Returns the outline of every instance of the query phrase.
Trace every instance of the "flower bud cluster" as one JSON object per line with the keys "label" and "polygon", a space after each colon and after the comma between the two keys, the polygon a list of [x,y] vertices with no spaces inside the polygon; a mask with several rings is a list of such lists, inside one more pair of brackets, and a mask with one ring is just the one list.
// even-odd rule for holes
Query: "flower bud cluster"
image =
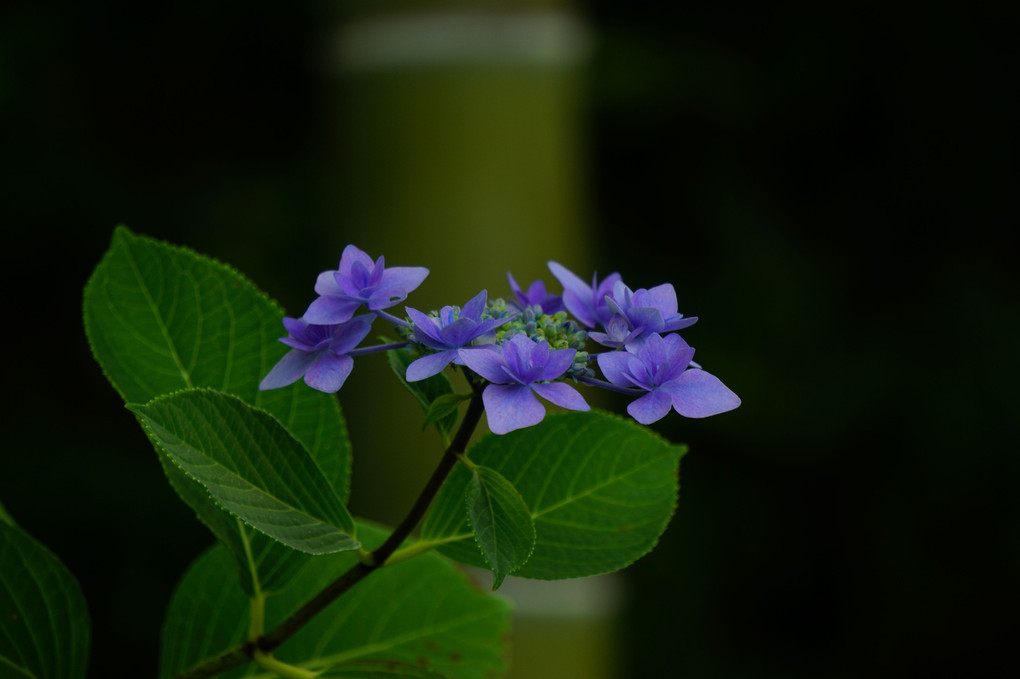
{"label": "flower bud cluster", "polygon": [[[401,302],[429,273],[421,267],[385,267],[383,257],[374,262],[355,246],[346,247],[338,270],[321,273],[315,286],[319,296],[301,319],[284,319],[289,335],[280,340],[293,348],[264,378],[261,389],[281,388],[303,378],[310,387],[329,392],[337,392],[352,370],[353,356],[407,346],[413,358],[404,377],[409,382],[428,379],[456,364],[485,385],[482,396],[491,431],[500,434],[539,423],[546,412],[536,396],[571,410],[589,410],[584,398],[563,379],[637,396],[626,409],[638,421],[646,424],[662,418],[671,408],[688,417],[704,417],[736,408],[741,400],[720,381],[692,361],[694,350],[677,333],[698,320],[678,313],[674,286],[665,283],[650,289],[630,290],[615,272],[600,282],[594,276],[590,286],[562,265],[549,261],[550,270],[563,287],[562,295],[550,294],[541,280],[533,282],[525,293],[508,273],[512,297],[490,299],[484,290],[462,306],[449,305],[427,313],[405,306],[406,316],[401,319],[382,310]],[[395,344],[358,347],[376,316],[390,322],[401,341]],[[606,380],[596,378],[592,365],[596,363]],[[589,339],[599,345],[597,352],[589,352]],[[370,314],[354,315],[363,304]]]}

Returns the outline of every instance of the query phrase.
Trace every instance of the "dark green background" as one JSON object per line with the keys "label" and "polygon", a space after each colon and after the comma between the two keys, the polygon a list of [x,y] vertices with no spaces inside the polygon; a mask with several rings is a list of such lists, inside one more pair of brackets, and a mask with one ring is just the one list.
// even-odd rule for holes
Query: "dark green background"
{"label": "dark green background", "polygon": [[[701,422],[670,416],[655,429],[688,444],[679,512],[657,552],[626,572],[631,593],[619,627],[623,676],[726,677],[918,677],[999,676],[1020,602],[1013,588],[1020,559],[1015,446],[1018,366],[1016,5],[944,8],[941,3],[859,4],[625,3],[599,0],[579,6],[595,41],[581,72],[538,75],[552,92],[569,92],[567,139],[550,139],[577,168],[565,181],[564,223],[584,226],[576,252],[522,234],[510,266],[587,257],[603,274],[617,269],[634,288],[674,282],[684,311],[703,320],[686,333],[702,362],[744,398],[739,411]],[[147,443],[90,356],[80,321],[80,292],[117,222],[230,262],[297,315],[310,300],[314,275],[337,259],[351,220],[369,220],[387,199],[361,188],[337,128],[364,104],[364,90],[323,66],[323,44],[340,20],[328,4],[227,2],[8,3],[0,13],[1,268],[8,311],[0,497],[19,523],[54,550],[80,578],[94,621],[93,677],[151,676],[161,615],[176,577],[209,539],[169,489]],[[449,261],[392,261],[431,266],[434,278],[474,255],[463,243],[503,242],[514,227],[471,234],[444,232],[424,214],[419,239],[449,247]],[[420,191],[468,202],[464,189],[422,171]],[[527,167],[506,178],[528,201]],[[421,166],[446,164],[440,143]],[[447,301],[461,303],[478,291],[469,284]],[[473,134],[486,134],[486,121],[468,117]]]}

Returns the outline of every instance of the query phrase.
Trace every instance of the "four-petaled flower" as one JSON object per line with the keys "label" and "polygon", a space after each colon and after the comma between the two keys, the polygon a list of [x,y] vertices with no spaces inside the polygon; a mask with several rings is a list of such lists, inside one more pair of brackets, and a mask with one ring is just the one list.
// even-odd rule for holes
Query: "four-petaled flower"
{"label": "four-petaled flower", "polygon": [[522,310],[530,306],[539,306],[544,314],[551,315],[564,309],[564,304],[561,296],[549,293],[543,281],[539,279],[534,281],[525,293],[521,288],[513,276],[508,272],[507,276],[510,288],[516,298],[512,303],[517,309]]}
{"label": "four-petaled flower", "polygon": [[591,287],[576,275],[555,261],[551,261],[547,263],[550,270],[563,286],[564,290],[562,298],[566,309],[583,324],[591,328],[608,323],[612,315],[606,303],[606,298],[621,279],[619,273],[612,273],[600,283],[593,274]]}
{"label": "four-petaled flower", "polygon": [[501,347],[481,347],[461,350],[461,359],[470,369],[491,383],[485,387],[482,396],[490,430],[498,435],[537,424],[544,418],[545,408],[536,398],[536,394],[557,405],[571,410],[586,411],[591,408],[574,388],[562,382],[550,382],[563,375],[572,364],[576,351],[572,349],[551,350],[545,341],[535,341],[519,333],[503,343]]}
{"label": "four-petaled flower", "polygon": [[287,386],[303,377],[306,384],[314,389],[329,393],[337,393],[353,369],[353,359],[348,355],[370,331],[373,317],[365,315],[353,318],[343,324],[331,325],[315,325],[300,319],[284,318],[283,323],[290,336],[279,340],[292,348],[270,371],[259,385],[259,390],[269,390]]}
{"label": "four-petaled flower", "polygon": [[[697,317],[685,317],[677,311],[678,305],[674,287],[668,283],[648,289],[640,289],[633,291],[620,280],[614,286],[612,296],[607,297],[605,301],[613,316],[610,322],[606,324],[607,333],[592,332],[589,336],[595,341],[606,346],[618,346],[629,345],[645,338],[654,333],[659,334],[669,333],[689,327],[697,321]],[[628,334],[622,333],[619,324],[620,319],[626,321]]]}
{"label": "four-petaled flower", "polygon": [[447,367],[450,363],[463,364],[459,354],[460,350],[475,340],[491,332],[497,327],[509,321],[511,317],[481,320],[481,316],[486,306],[487,291],[483,290],[463,306],[458,313],[454,307],[446,306],[439,311],[438,317],[429,316],[413,308],[404,307],[413,324],[413,336],[416,341],[435,352],[424,355],[411,363],[406,370],[406,380],[410,382],[422,380],[437,374]]}
{"label": "four-petaled flower", "polygon": [[384,267],[384,257],[380,256],[374,263],[368,255],[353,245],[348,245],[343,251],[338,270],[322,272],[318,277],[314,289],[320,296],[310,304],[303,317],[308,323],[326,325],[341,323],[350,319],[361,304],[365,304],[370,311],[377,311],[391,307],[404,300],[409,292],[417,288],[429,273],[428,269],[421,267]]}
{"label": "four-petaled flower", "polygon": [[740,399],[717,378],[701,369],[689,367],[695,351],[677,335],[660,336],[652,333],[635,352],[625,351],[606,352],[597,356],[598,365],[608,380],[618,387],[637,388],[648,392],[628,405],[627,412],[641,424],[649,424],[663,418],[673,406],[680,415],[692,418],[701,418],[732,410],[740,404]]}

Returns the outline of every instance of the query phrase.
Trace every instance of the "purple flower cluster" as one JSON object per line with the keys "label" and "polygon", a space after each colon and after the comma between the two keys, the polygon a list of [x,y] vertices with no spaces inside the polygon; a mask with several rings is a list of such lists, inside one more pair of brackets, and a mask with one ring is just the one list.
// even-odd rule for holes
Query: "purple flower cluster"
{"label": "purple flower cluster", "polygon": [[[565,379],[632,395],[627,412],[642,425],[656,422],[672,409],[689,418],[707,417],[737,408],[741,400],[722,382],[693,362],[694,350],[677,333],[698,321],[679,313],[675,290],[670,283],[632,291],[616,272],[599,281],[594,275],[590,285],[560,264],[549,261],[549,269],[564,288],[561,296],[549,292],[543,281],[534,281],[525,292],[508,273],[512,298],[490,300],[484,290],[460,307],[446,306],[429,314],[407,306],[405,320],[384,312],[401,301],[425,279],[429,270],[419,267],[385,267],[383,257],[374,260],[351,244],[344,250],[338,270],[320,273],[314,289],[319,295],[300,319],[284,318],[288,336],[280,340],[292,348],[261,382],[260,389],[275,389],[303,379],[311,387],[329,393],[338,391],[352,370],[353,356],[407,346],[415,357],[406,370],[405,380],[412,382],[432,378],[452,364],[461,366],[476,388],[480,387],[490,429],[498,435],[539,423],[546,412],[538,397],[569,410],[590,410],[582,395]],[[377,315],[392,323],[404,342],[358,349]],[[587,339],[599,345],[597,352],[588,352]],[[370,313],[354,315],[363,304]],[[605,379],[598,379],[592,367],[597,366]]]}

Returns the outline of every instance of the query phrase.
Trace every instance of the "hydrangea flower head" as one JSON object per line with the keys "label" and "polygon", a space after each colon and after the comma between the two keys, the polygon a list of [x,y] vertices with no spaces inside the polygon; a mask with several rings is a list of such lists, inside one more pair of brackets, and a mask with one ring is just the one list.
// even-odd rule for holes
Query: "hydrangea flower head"
{"label": "hydrangea flower head", "polygon": [[664,337],[651,333],[636,351],[616,351],[599,354],[597,358],[599,367],[610,382],[618,387],[643,389],[648,392],[628,405],[628,413],[641,424],[649,424],[660,419],[668,413],[671,407],[685,417],[701,418],[732,410],[740,404],[740,399],[716,377],[701,369],[689,367],[695,351],[677,335],[673,334]]}
{"label": "hydrangea flower head", "polygon": [[482,315],[486,307],[487,291],[483,290],[459,309],[452,306],[444,306],[435,317],[409,307],[404,308],[413,323],[412,339],[433,352],[418,358],[409,365],[406,374],[407,381],[418,381],[439,373],[451,363],[463,364],[458,351],[475,340],[492,332],[497,327],[511,320],[511,316],[495,319],[491,318],[483,320]]}
{"label": "hydrangea flower head", "polygon": [[371,316],[359,316],[343,324],[331,325],[321,325],[311,324],[301,319],[284,318],[283,322],[289,336],[279,340],[292,348],[270,371],[258,386],[260,390],[276,389],[289,385],[303,377],[308,386],[327,393],[335,393],[340,389],[353,369],[353,359],[348,354],[368,335],[373,320]]}
{"label": "hydrangea flower head", "polygon": [[389,308],[404,300],[409,292],[417,288],[429,273],[428,269],[421,267],[385,267],[384,257],[380,256],[375,262],[364,252],[353,245],[348,245],[344,250],[337,270],[323,272],[319,275],[314,288],[319,297],[310,304],[303,317],[308,323],[327,325],[345,322],[350,319],[361,304],[373,311]]}
{"label": "hydrangea flower head", "polygon": [[544,282],[539,279],[534,281],[525,293],[521,288],[509,271],[507,275],[510,288],[516,299],[513,303],[520,311],[532,306],[538,306],[544,314],[553,314],[564,309],[564,303],[560,296],[548,292]]}
{"label": "hydrangea flower head", "polygon": [[562,298],[566,309],[583,324],[591,328],[608,323],[611,318],[612,313],[607,306],[605,299],[621,279],[619,273],[612,273],[600,283],[593,274],[591,287],[576,275],[555,261],[551,261],[547,263],[550,270],[563,286],[564,290]]}
{"label": "hydrangea flower head", "polygon": [[500,346],[479,347],[462,350],[461,356],[465,365],[491,383],[485,387],[482,396],[490,429],[493,433],[500,434],[537,424],[544,418],[545,409],[535,394],[557,405],[571,410],[586,411],[591,408],[574,388],[562,382],[550,382],[560,377],[572,366],[576,351],[572,349],[551,350],[546,342],[533,340],[521,333],[508,339]]}

